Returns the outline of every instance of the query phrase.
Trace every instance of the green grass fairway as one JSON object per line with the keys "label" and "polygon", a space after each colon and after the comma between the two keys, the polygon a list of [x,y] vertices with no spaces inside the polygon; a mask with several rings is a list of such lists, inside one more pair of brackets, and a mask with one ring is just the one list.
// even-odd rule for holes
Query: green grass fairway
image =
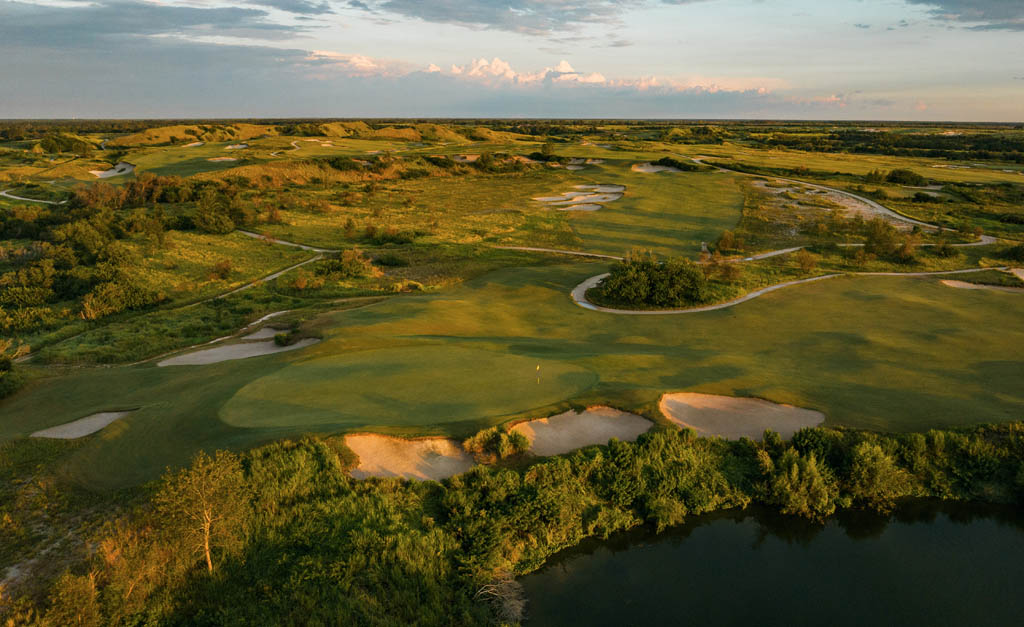
{"label": "green grass fairway", "polygon": [[[0,438],[18,437],[102,410],[141,407],[138,412],[95,435],[69,458],[68,473],[95,487],[129,486],[155,477],[167,466],[185,463],[197,449],[238,448],[311,431],[335,431],[365,426],[400,433],[447,433],[460,437],[514,414],[537,415],[571,402],[613,404],[627,409],[651,406],[663,392],[684,390],[761,397],[824,411],[829,424],[900,432],[1024,417],[1024,383],[1020,376],[1020,356],[1024,351],[1024,297],[1018,294],[950,289],[935,279],[875,277],[839,278],[782,290],[726,310],[671,316],[619,316],[583,310],[572,303],[567,292],[582,279],[606,270],[602,263],[503,269],[444,293],[392,299],[371,307],[334,314],[324,342],[304,350],[206,366],[163,368],[148,366],[82,370],[38,382],[0,405]],[[541,364],[541,385],[535,380],[537,363]]]}
{"label": "green grass fairway", "polygon": [[735,228],[740,219],[744,201],[743,193],[737,182],[738,175],[718,173],[665,173],[649,174],[632,172],[629,167],[635,162],[629,161],[601,167],[601,175],[584,171],[587,179],[595,182],[627,185],[626,195],[619,200],[603,204],[603,208],[593,212],[570,213],[572,229],[583,240],[582,250],[604,254],[621,255],[633,248],[644,248],[666,255],[695,257],[701,250],[701,242],[713,243],[726,230]]}
{"label": "green grass fairway", "polygon": [[555,403],[577,396],[597,383],[597,375],[581,367],[544,359],[463,348],[452,345],[440,344],[431,346],[387,349],[326,357],[302,362],[259,379],[242,388],[223,408],[220,415],[224,422],[238,427],[296,427],[364,428],[385,425],[400,427],[475,420],[485,417],[512,414]]}

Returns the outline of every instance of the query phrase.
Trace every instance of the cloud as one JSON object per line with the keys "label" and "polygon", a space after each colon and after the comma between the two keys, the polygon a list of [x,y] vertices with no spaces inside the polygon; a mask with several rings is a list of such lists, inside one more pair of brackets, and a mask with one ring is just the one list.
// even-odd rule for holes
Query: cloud
{"label": "cloud", "polygon": [[705,2],[710,0],[428,0],[350,0],[349,5],[366,10],[388,12],[429,22],[454,24],[474,28],[487,28],[532,34],[536,35],[569,30],[583,24],[596,23],[614,23],[621,14],[630,9],[660,4],[683,5]]}
{"label": "cloud", "polygon": [[936,19],[948,22],[961,23],[973,30],[1005,30],[1024,31],[1024,3],[1019,0],[905,0],[908,4],[929,6],[931,16]]}
{"label": "cloud", "polygon": [[857,23],[853,26],[859,29],[870,29],[872,25],[860,23]]}
{"label": "cloud", "polygon": [[331,6],[324,0],[318,3],[307,0],[248,0],[249,4],[274,8],[286,12],[301,15],[321,15],[333,13]]}
{"label": "cloud", "polygon": [[20,2],[0,2],[0,41],[10,44],[19,43],[29,46],[47,45],[61,49],[101,46],[109,46],[112,38],[159,36],[230,36],[261,40],[276,40],[290,38],[304,31],[303,27],[273,23],[267,20],[268,12],[258,9],[231,7],[205,8],[156,4],[149,2],[103,0],[99,2],[69,6],[38,5]]}
{"label": "cloud", "polygon": [[[324,79],[331,79],[337,74],[348,76],[366,76],[389,77],[404,76],[419,70],[422,66],[399,60],[376,58],[359,54],[347,54],[330,51],[319,51],[312,51],[303,59],[309,68],[315,69],[314,76]],[[436,71],[431,69],[438,67],[431,64],[427,71]]]}

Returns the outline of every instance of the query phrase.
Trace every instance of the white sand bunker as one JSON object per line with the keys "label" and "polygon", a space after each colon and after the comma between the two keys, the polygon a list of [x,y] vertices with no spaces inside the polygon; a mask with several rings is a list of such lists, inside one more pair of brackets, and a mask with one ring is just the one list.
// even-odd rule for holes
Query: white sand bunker
{"label": "white sand bunker", "polygon": [[635,172],[648,173],[671,172],[682,172],[678,168],[667,166],[656,165],[649,163],[635,164],[630,169]]}
{"label": "white sand bunker", "polygon": [[238,143],[240,144],[235,144],[227,146],[226,149],[229,150],[237,150],[246,149],[250,146],[246,143]]}
{"label": "white sand bunker", "polygon": [[604,159],[586,159],[584,164],[591,165],[599,165],[604,163]]}
{"label": "white sand bunker", "polygon": [[261,340],[275,337],[278,333],[282,333],[284,331],[271,327],[264,327],[241,337],[242,340]]}
{"label": "white sand bunker", "polygon": [[98,178],[108,178],[128,174],[134,171],[135,167],[134,165],[126,162],[119,162],[112,168],[104,171],[94,170],[88,171]]}
{"label": "white sand bunker", "polygon": [[213,162],[231,162],[238,161],[238,158],[232,157],[217,157],[213,158],[209,158],[208,161]]}
{"label": "white sand bunker", "polygon": [[564,167],[566,168],[564,169],[576,171],[584,169],[584,165],[568,165]]}
{"label": "white sand bunker", "polygon": [[466,472],[476,464],[471,456],[464,451],[458,442],[444,438],[404,439],[372,434],[353,434],[345,437],[345,444],[359,457],[359,463],[350,473],[356,480],[371,477],[398,477],[421,480],[439,480]]}
{"label": "white sand bunker", "polygon": [[[612,202],[621,199],[626,188],[620,185],[604,184],[594,185],[589,184],[574,186],[577,191],[570,191],[558,196],[534,197],[533,200],[555,206],[558,210],[581,211],[594,211],[601,208],[601,203]],[[564,207],[560,205],[571,205]]]}
{"label": "white sand bunker", "polygon": [[753,440],[760,440],[765,430],[770,429],[780,434],[784,439],[788,439],[801,428],[815,426],[822,423],[825,417],[821,412],[767,401],[762,399],[725,396],[694,393],[663,394],[660,404],[661,411],[671,421],[681,426],[692,428],[702,437],[722,437],[728,439],[747,437]]}
{"label": "white sand bunker", "polygon": [[956,280],[942,280],[941,283],[946,286],[960,289],[975,290],[983,290],[1000,291],[1014,293],[1024,293],[1024,288],[1020,287],[1001,286],[995,285],[979,284]]}
{"label": "white sand bunker", "polygon": [[612,438],[627,441],[633,441],[641,434],[649,430],[652,425],[651,421],[638,415],[603,406],[590,407],[579,414],[571,410],[551,417],[516,424],[511,430],[523,434],[530,441],[530,451],[539,456],[546,456],[562,454],[590,445],[604,445]]}
{"label": "white sand bunker", "polygon": [[597,204],[584,203],[586,204],[579,204],[563,207],[558,207],[558,211],[596,211],[601,209],[603,205]]}
{"label": "white sand bunker", "polygon": [[59,439],[76,439],[97,432],[113,422],[126,416],[135,410],[127,411],[116,411],[96,413],[74,421],[32,433],[31,437]]}
{"label": "white sand bunker", "polygon": [[207,365],[221,362],[296,350],[310,346],[321,340],[314,338],[307,338],[286,346],[278,346],[274,341],[252,342],[225,345],[184,354],[169,358],[157,363],[157,367],[189,365]]}
{"label": "white sand bunker", "polygon": [[187,148],[203,146],[206,143],[202,141],[197,141],[185,145],[183,146]]}
{"label": "white sand bunker", "polygon": [[568,162],[571,165],[580,165],[584,164],[586,160],[583,158],[570,158]]}

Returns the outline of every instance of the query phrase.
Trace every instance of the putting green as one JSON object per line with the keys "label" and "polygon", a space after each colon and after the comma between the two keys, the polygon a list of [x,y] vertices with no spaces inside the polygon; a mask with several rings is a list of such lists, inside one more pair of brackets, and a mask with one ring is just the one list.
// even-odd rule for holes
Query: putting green
{"label": "putting green", "polygon": [[230,426],[256,428],[305,426],[347,428],[378,426],[428,425],[482,419],[518,413],[570,399],[595,385],[599,377],[589,369],[559,361],[446,345],[437,345],[374,350],[319,358],[293,364],[242,387],[221,409],[220,418]]}

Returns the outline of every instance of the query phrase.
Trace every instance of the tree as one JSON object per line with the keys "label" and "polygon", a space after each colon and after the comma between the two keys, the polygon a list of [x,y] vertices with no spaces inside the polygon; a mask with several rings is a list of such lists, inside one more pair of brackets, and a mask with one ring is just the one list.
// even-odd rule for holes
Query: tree
{"label": "tree", "polygon": [[804,457],[792,449],[787,449],[777,463],[768,466],[762,461],[762,468],[771,472],[766,488],[766,500],[770,503],[778,505],[783,513],[821,520],[835,512],[838,495],[838,487],[826,466],[820,463],[813,452]]}
{"label": "tree", "polygon": [[877,444],[864,442],[854,447],[849,478],[849,488],[852,496],[857,501],[883,513],[891,511],[895,500],[908,494],[912,485],[910,474],[897,466],[894,460]]}
{"label": "tree", "polygon": [[818,260],[818,256],[804,249],[800,249],[796,255],[796,259],[802,272],[807,273],[811,272],[816,268]]}
{"label": "tree", "polygon": [[229,452],[218,451],[213,459],[202,451],[194,458],[191,467],[166,474],[155,500],[158,512],[165,518],[167,531],[182,543],[187,551],[203,556],[209,573],[214,570],[214,551],[229,553],[244,544],[251,516],[249,489],[245,481],[239,457]]}
{"label": "tree", "polygon": [[224,234],[231,232],[235,228],[235,224],[229,215],[229,203],[227,197],[222,193],[212,189],[207,189],[200,198],[194,220],[196,227],[200,230],[207,233]]}

